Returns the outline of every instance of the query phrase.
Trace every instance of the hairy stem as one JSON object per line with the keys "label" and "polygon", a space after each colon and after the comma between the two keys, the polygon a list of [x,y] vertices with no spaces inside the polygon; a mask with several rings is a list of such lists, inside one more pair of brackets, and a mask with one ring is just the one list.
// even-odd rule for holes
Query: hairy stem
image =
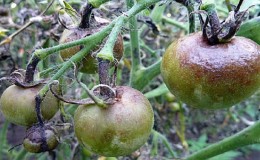
{"label": "hairy stem", "polygon": [[138,90],[143,90],[146,85],[149,84],[150,81],[155,77],[160,74],[160,70],[161,60],[160,58],[157,62],[150,66],[146,68],[143,67],[134,73],[134,78],[132,82],[132,87]]}
{"label": "hairy stem", "polygon": [[105,60],[109,60],[111,62],[115,61],[114,60],[113,49],[115,44],[117,40],[117,38],[119,34],[124,23],[123,24],[124,20],[123,22],[123,17],[119,17],[117,22],[116,23],[114,27],[109,35],[109,36],[104,46],[101,50],[97,55],[97,57]]}
{"label": "hairy stem", "polygon": [[[130,81],[130,86],[134,87],[134,82],[135,78],[134,74],[135,74],[137,70],[139,70],[142,65],[141,62],[140,57],[140,53],[139,38],[137,24],[137,20],[136,16],[133,16],[129,21],[130,36],[131,50],[131,60],[132,64],[131,64]],[[130,8],[134,5],[134,1],[132,0],[127,0],[127,4],[128,8]]]}
{"label": "hairy stem", "polygon": [[93,7],[97,8],[101,5],[109,1],[110,0],[88,0],[88,1]]}
{"label": "hairy stem", "polygon": [[221,141],[211,145],[185,158],[187,160],[202,160],[207,159],[226,152],[232,150],[248,145],[258,143],[260,143],[260,122],[256,122],[255,124],[245,129],[234,135],[224,139]]}
{"label": "hairy stem", "polygon": [[81,87],[86,91],[88,95],[98,106],[102,107],[106,107],[106,105],[102,99],[100,99],[94,95],[92,91],[90,91],[86,85],[84,83],[80,82]]}
{"label": "hairy stem", "polygon": [[186,32],[190,31],[189,30],[187,25],[174,20],[169,18],[165,16],[163,16],[162,19],[163,22],[170,24],[183,30]]}

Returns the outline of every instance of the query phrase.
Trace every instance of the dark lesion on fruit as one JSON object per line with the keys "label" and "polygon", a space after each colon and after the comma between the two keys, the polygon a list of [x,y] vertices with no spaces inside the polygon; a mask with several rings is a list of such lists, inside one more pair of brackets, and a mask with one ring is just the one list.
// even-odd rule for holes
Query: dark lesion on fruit
{"label": "dark lesion on fruit", "polygon": [[23,144],[26,150],[33,153],[37,153],[49,151],[55,149],[59,142],[58,138],[58,134],[55,128],[48,124],[42,126],[37,124],[33,126],[26,131],[26,136],[24,139],[24,140]]}

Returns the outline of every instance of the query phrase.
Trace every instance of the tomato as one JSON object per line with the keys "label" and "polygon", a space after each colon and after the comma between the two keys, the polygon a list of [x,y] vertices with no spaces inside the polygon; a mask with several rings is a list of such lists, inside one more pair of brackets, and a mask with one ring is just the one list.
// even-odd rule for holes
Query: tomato
{"label": "tomato", "polygon": [[211,109],[226,108],[238,103],[253,94],[260,87],[260,58],[259,45],[249,39],[241,37],[234,37],[230,42],[221,44],[209,45],[205,39],[203,39],[201,33],[199,32],[178,39],[171,44],[167,49],[163,57],[161,67],[161,73],[164,81],[169,90],[180,100],[194,107]]}
{"label": "tomato", "polygon": [[153,111],[151,105],[147,99],[142,93],[132,88],[124,86],[119,86],[115,88],[117,93],[116,98],[116,102],[110,105],[106,108],[101,108],[94,104],[90,105],[83,105],[78,107],[76,111],[74,116],[75,130],[75,134],[78,140],[83,146],[92,151],[100,155],[111,157],[126,155],[130,154],[134,151],[141,147],[147,140],[151,132],[153,126],[154,120],[154,116]]}
{"label": "tomato", "polygon": [[[60,42],[60,43],[64,43],[72,41],[91,35],[91,34],[99,31],[100,29],[101,28],[97,29],[79,29],[69,30],[65,29],[61,37]],[[96,59],[89,53],[82,61],[81,65],[79,67],[80,71],[84,73],[92,74],[96,73],[98,68],[97,63],[98,63]],[[122,58],[124,50],[123,45],[123,40],[121,35],[119,35],[115,44],[114,49],[114,56],[117,61],[120,61],[121,57]],[[60,55],[62,58],[64,60],[69,58],[75,54],[79,51],[80,51],[80,46],[76,46],[74,47],[73,47],[60,51]],[[99,48],[98,46],[95,50]]]}
{"label": "tomato", "polygon": [[[8,87],[3,93],[0,99],[0,109],[3,114],[7,120],[14,124],[26,126],[30,126],[37,122],[37,120],[35,108],[35,97],[40,89],[42,88],[42,84],[31,88],[23,88],[15,85],[11,85],[13,86]],[[58,110],[59,108],[59,104],[58,99],[57,99],[53,96],[51,92],[47,92],[47,94],[41,104],[41,109],[44,119],[48,120],[52,118]]]}
{"label": "tomato", "polygon": [[55,128],[48,126],[40,127],[42,126],[34,126],[27,130],[25,140],[24,138],[23,145],[24,147],[28,152],[37,153],[48,151],[50,151],[56,148],[59,143],[58,141],[57,132],[55,129]]}

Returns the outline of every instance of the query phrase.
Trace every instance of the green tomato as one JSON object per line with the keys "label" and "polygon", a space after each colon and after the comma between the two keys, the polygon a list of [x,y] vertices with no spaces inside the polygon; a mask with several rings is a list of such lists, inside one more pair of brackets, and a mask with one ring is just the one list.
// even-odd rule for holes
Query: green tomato
{"label": "green tomato", "polygon": [[[30,126],[38,122],[37,120],[35,108],[35,97],[40,89],[42,88],[42,84],[31,88],[23,88],[15,85],[11,85],[13,86],[8,87],[3,93],[0,99],[0,109],[6,119],[12,123],[19,125],[26,126]],[[41,111],[44,119],[48,120],[52,118],[58,110],[59,108],[59,101],[53,96],[51,92],[47,92],[47,94],[41,104]]]}
{"label": "green tomato", "polygon": [[178,39],[171,44],[167,49],[163,57],[161,67],[161,73],[164,81],[169,90],[180,100],[192,106],[197,108],[214,109],[231,107],[233,105],[251,96],[260,87],[260,56],[259,45],[249,39],[241,37],[234,37],[230,42],[222,44],[209,45],[205,39],[203,39],[201,33],[199,32]]}
{"label": "green tomato", "polygon": [[141,147],[148,139],[152,129],[154,122],[154,116],[153,111],[151,105],[141,92],[129,87],[124,86],[120,86],[115,88],[117,93],[116,98],[116,102],[113,104],[109,104],[107,108],[102,108],[94,104],[90,105],[83,105],[78,107],[75,113],[74,118],[75,130],[75,134],[78,140],[83,146],[92,151],[100,155],[111,157],[121,156],[130,154]]}

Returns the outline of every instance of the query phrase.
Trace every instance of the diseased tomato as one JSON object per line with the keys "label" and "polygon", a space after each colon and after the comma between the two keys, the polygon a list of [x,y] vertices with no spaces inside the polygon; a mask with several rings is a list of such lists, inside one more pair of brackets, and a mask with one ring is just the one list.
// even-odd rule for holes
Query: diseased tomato
{"label": "diseased tomato", "polygon": [[[31,88],[23,88],[15,85],[11,85],[13,86],[8,87],[3,93],[0,99],[0,109],[6,119],[12,123],[19,125],[28,126],[30,126],[37,122],[37,120],[35,108],[35,97],[40,89],[42,88],[42,84]],[[41,109],[44,119],[48,120],[52,118],[58,110],[59,108],[59,101],[53,96],[51,92],[47,92],[47,94],[41,104]]]}
{"label": "diseased tomato", "polygon": [[[99,31],[102,27],[101,25],[100,28],[95,29],[91,28],[83,29],[79,29],[69,30],[65,29],[61,37],[60,42],[60,43],[64,43],[76,40],[90,35],[94,33]],[[80,71],[84,73],[93,74],[97,72],[98,67],[96,58],[93,57],[90,52],[82,61],[82,62],[79,67]],[[122,58],[124,50],[123,45],[123,39],[121,35],[119,35],[115,44],[114,49],[114,56],[117,61],[120,61],[121,57]],[[73,47],[60,51],[60,55],[62,58],[64,60],[69,58],[75,54],[80,51],[80,46],[77,46]],[[95,48],[98,49],[99,47]]]}
{"label": "diseased tomato", "polygon": [[26,137],[24,138],[23,145],[24,147],[28,152],[37,153],[48,151],[50,151],[56,148],[59,143],[58,140],[57,132],[55,129],[55,128],[48,126],[42,126],[44,127],[38,126],[34,126],[30,128],[29,128],[26,133]]}
{"label": "diseased tomato", "polygon": [[164,82],[172,93],[180,100],[194,107],[199,108],[216,109],[230,107],[250,96],[260,87],[260,54],[259,45],[249,39],[241,37],[233,37],[231,41],[227,43],[213,45],[209,45],[207,41],[203,39],[201,33],[199,32],[178,39],[171,44],[167,49],[163,57],[161,67],[161,72]]}
{"label": "diseased tomato", "polygon": [[106,108],[102,108],[95,105],[91,105],[79,106],[76,111],[74,116],[75,126],[75,133],[78,140],[83,146],[92,151],[98,154],[105,156],[119,156],[131,154],[134,151],[141,147],[147,140],[151,132],[153,125],[154,121],[154,117],[153,112],[151,105],[144,95],[140,92],[132,88],[124,86],[120,86],[115,88],[117,93],[116,98],[116,102],[110,105]]}

